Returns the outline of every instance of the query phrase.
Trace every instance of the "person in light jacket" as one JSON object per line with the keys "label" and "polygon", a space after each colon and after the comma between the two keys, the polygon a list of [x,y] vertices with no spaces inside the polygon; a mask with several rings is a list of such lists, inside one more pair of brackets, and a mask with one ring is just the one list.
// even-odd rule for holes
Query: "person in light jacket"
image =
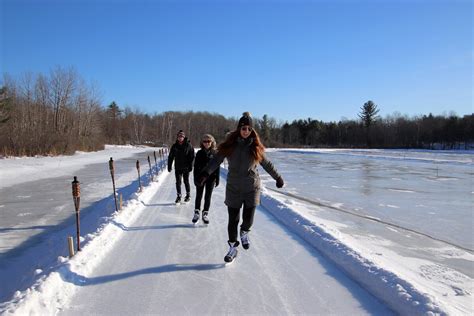
{"label": "person in light jacket", "polygon": [[171,172],[172,168],[173,160],[175,164],[175,173],[176,183],[177,197],[175,203],[181,203],[181,182],[183,178],[186,191],[186,195],[184,201],[187,202],[190,200],[190,193],[189,174],[193,168],[193,162],[195,155],[194,149],[185,134],[181,129],[177,134],[177,139],[170,149],[168,160],[168,171]]}
{"label": "person in light jacket", "polygon": [[256,207],[260,202],[260,195],[261,185],[257,167],[260,164],[266,172],[270,174],[272,178],[276,180],[276,186],[279,188],[283,187],[284,183],[283,179],[271,162],[265,156],[265,148],[260,139],[253,126],[252,118],[248,112],[245,112],[239,121],[236,130],[228,134],[224,142],[219,144],[217,154],[202,171],[199,180],[200,185],[203,185],[211,173],[218,168],[226,157],[228,161],[228,171],[225,198],[225,203],[228,208],[228,243],[230,248],[224,259],[227,262],[232,262],[238,253],[237,248],[240,244],[238,240],[238,226],[240,219],[240,210],[243,206],[242,217],[242,223],[240,227],[240,240],[244,249],[249,249],[250,245],[249,233],[254,221],[254,215]]}
{"label": "person in light jacket", "polygon": [[213,189],[219,185],[220,167],[217,168],[207,179],[204,185],[199,185],[198,178],[203,169],[216,154],[216,142],[213,136],[209,134],[205,134],[202,138],[200,146],[202,148],[197,152],[194,163],[194,182],[196,186],[195,211],[192,222],[197,223],[200,217],[201,201],[205,188],[204,205],[202,215],[202,219],[205,224],[209,224],[209,219],[208,217],[211,200]]}

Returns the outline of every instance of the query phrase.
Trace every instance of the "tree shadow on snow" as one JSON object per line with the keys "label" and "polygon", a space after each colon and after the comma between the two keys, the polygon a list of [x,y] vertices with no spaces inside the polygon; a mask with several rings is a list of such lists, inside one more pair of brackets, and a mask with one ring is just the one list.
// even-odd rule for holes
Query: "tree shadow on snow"
{"label": "tree shadow on snow", "polygon": [[225,267],[225,263],[220,263],[218,264],[171,264],[155,267],[148,268],[127,272],[117,274],[94,277],[89,278],[78,274],[67,269],[60,272],[61,278],[66,282],[72,283],[77,286],[87,286],[100,284],[117,281],[136,276],[148,274],[157,274],[173,272],[188,271],[203,271],[220,269]]}

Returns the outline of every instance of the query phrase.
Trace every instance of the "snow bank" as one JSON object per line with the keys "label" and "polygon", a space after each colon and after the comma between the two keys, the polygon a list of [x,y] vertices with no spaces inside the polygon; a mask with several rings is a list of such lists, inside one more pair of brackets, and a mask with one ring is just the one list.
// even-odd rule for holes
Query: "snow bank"
{"label": "snow bank", "polygon": [[83,283],[83,276],[87,277],[90,273],[107,255],[113,247],[117,240],[123,237],[124,231],[121,227],[131,225],[145,208],[145,204],[150,201],[169,173],[164,171],[157,178],[158,182],[152,182],[139,193],[135,193],[130,200],[126,201],[122,210],[113,214],[95,233],[86,235],[83,241],[83,248],[72,258],[58,257],[58,266],[48,275],[42,277],[30,288],[23,292],[17,291],[13,300],[0,304],[0,314],[11,315],[49,315],[54,314],[61,310],[63,306],[67,306],[70,299],[74,294],[79,284]]}
{"label": "snow bank", "polygon": [[438,304],[427,294],[421,292],[411,284],[394,273],[385,269],[384,268],[365,258],[317,225],[302,216],[290,207],[285,205],[264,191],[261,197],[261,205],[272,214],[281,222],[335,263],[341,269],[375,296],[386,303],[391,308],[401,314],[408,315],[424,315],[445,314]]}
{"label": "snow bank", "polygon": [[2,158],[2,171],[0,174],[0,188],[12,186],[20,183],[48,178],[57,177],[71,174],[88,164],[99,163],[107,163],[108,159],[104,161],[104,157],[112,156],[114,160],[126,158],[145,151],[159,150],[158,148],[137,146],[128,146],[106,145],[104,150],[95,152],[77,152],[72,156],[38,157],[24,157]]}

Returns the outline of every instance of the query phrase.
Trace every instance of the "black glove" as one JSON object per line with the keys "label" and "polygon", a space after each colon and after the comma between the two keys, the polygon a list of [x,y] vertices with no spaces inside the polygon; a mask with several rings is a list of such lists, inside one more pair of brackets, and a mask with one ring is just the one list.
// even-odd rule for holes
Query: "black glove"
{"label": "black glove", "polygon": [[171,172],[172,169],[170,165],[168,168],[168,172]]}
{"label": "black glove", "polygon": [[284,185],[284,179],[283,181],[282,177],[279,177],[276,181],[276,187],[278,188],[282,188]]}
{"label": "black glove", "polygon": [[198,180],[198,186],[204,186],[209,176],[206,172],[203,172],[199,175]]}

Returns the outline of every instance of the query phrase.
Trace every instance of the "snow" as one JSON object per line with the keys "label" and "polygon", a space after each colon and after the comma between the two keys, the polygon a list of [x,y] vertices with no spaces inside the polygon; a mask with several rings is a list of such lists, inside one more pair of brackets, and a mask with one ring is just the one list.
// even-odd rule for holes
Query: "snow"
{"label": "snow", "polygon": [[[0,203],[8,214],[2,214],[0,231],[2,248],[0,255],[1,298],[0,313],[11,314],[161,313],[166,314],[206,313],[305,314],[386,314],[392,311],[403,314],[473,314],[473,266],[472,203],[473,152],[447,152],[372,150],[269,150],[268,155],[285,178],[285,188],[276,190],[273,180],[262,171],[263,185],[262,204],[257,210],[250,251],[241,249],[235,263],[224,267],[223,258],[226,251],[226,210],[223,204],[225,181],[214,191],[210,227],[191,225],[193,204],[174,206],[174,176],[161,172],[157,182],[150,182],[142,170],[142,181],[146,186],[143,192],[137,193],[136,170],[122,171],[118,187],[127,201],[123,210],[115,213],[110,192],[110,179],[102,180],[109,171],[102,164],[111,156],[123,158],[119,166],[127,166],[138,158],[142,160],[151,149],[108,147],[106,151],[58,158],[85,181],[82,251],[71,258],[67,257],[65,236],[74,234],[70,193],[71,173],[67,170],[54,170],[57,163],[48,158],[0,159],[1,179],[28,174],[38,182],[52,184],[60,178],[69,192],[67,200],[59,201],[59,197],[45,188],[39,208],[57,208],[54,216],[32,216],[37,210],[30,201],[36,195],[21,185],[27,183],[11,181],[0,186]],[[40,230],[39,234],[24,235],[22,228]],[[32,168],[35,164],[45,166],[51,173]],[[87,203],[85,196],[98,200]],[[10,177],[3,175],[7,167]]]}
{"label": "snow", "polygon": [[[88,153],[77,151],[72,160],[70,156],[40,157],[26,157],[6,158],[0,159],[2,168],[0,175],[0,189],[27,182],[44,179],[69,175],[73,174],[85,166],[91,164],[108,162],[109,156],[116,160],[130,157],[135,154],[141,153],[150,148],[133,146],[106,145],[105,150]],[[21,196],[20,194],[19,198],[26,198],[30,197],[29,195]]]}

